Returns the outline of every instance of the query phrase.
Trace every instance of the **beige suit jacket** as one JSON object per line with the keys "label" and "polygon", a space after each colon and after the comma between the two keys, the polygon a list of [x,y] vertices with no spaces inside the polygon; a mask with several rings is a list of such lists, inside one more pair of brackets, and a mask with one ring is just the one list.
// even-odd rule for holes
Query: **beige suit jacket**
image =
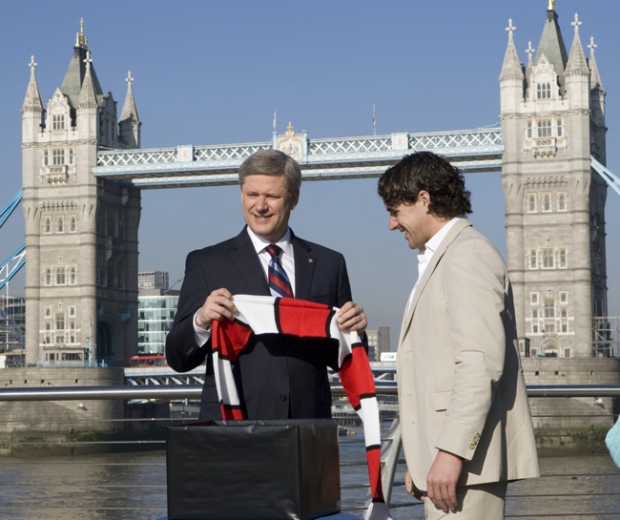
{"label": "beige suit jacket", "polygon": [[417,286],[413,300],[403,319],[398,347],[397,368],[400,414],[406,462],[414,483],[420,490],[426,490],[426,477],[439,449],[458,455],[465,461],[459,485],[469,485],[539,476],[539,466],[532,424],[518,349],[513,301],[507,271],[501,256],[489,240],[471,227],[468,219],[461,219],[452,228],[438,247]]}

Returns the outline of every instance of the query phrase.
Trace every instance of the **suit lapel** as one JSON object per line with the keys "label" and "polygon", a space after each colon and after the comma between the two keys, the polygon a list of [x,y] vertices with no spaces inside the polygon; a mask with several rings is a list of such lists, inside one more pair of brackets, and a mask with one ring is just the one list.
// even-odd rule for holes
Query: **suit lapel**
{"label": "suit lapel", "polygon": [[405,314],[402,322],[399,340],[399,345],[410,328],[415,309],[424,290],[428,282],[432,276],[438,264],[448,248],[465,228],[470,227],[471,223],[465,218],[461,218],[450,230],[441,242],[438,248],[433,255],[430,261],[417,285],[415,292],[414,297]]}
{"label": "suit lapel", "polygon": [[247,289],[243,291],[248,294],[269,296],[271,294],[267,283],[263,269],[253,244],[245,228],[233,241],[231,245],[230,256],[232,262],[236,268]]}
{"label": "suit lapel", "polygon": [[316,256],[312,254],[311,248],[309,244],[295,236],[291,229],[291,241],[293,246],[295,266],[295,298],[307,300],[310,298],[310,291],[316,264]]}

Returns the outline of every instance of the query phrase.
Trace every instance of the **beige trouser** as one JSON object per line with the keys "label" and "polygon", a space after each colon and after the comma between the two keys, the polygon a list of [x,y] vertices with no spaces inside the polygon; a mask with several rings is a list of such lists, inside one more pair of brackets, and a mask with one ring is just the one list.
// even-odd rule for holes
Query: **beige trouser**
{"label": "beige trouser", "polygon": [[505,499],[507,487],[507,482],[497,482],[465,487],[457,488],[457,495],[458,503],[457,510],[453,512],[444,513],[441,509],[437,508],[427,496],[424,500],[425,514],[426,520],[454,519],[463,520],[503,520],[505,511]]}

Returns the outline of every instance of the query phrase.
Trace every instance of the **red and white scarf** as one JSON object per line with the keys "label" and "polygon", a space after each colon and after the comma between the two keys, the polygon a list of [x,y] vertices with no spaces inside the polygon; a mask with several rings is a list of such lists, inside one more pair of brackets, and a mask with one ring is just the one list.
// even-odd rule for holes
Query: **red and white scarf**
{"label": "red and white scarf", "polygon": [[381,465],[380,458],[381,438],[379,413],[375,387],[366,351],[356,332],[349,333],[339,329],[337,323],[338,308],[303,300],[268,296],[234,295],[233,301],[237,309],[234,320],[214,321],[212,327],[212,345],[215,378],[223,420],[240,420],[244,418],[233,374],[233,366],[238,356],[247,344],[251,335],[280,333],[302,337],[333,338],[339,341],[338,364],[340,379],[350,403],[363,422],[366,451],[372,500],[364,520],[392,520],[384,500],[381,483]]}

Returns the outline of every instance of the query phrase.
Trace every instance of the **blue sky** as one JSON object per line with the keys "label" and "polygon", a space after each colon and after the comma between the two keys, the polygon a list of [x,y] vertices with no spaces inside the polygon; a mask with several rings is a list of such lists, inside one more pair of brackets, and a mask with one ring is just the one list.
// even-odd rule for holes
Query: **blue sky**
{"label": "blue sky", "polygon": [[[499,75],[506,47],[508,18],[517,27],[514,37],[520,60],[526,63],[528,40],[536,49],[545,20],[548,0],[478,0],[465,3],[461,0],[311,1],[112,1],[106,2],[62,1],[27,1],[7,3],[0,18],[0,150],[2,154],[0,207],[21,187],[21,108],[28,81],[30,56],[35,55],[37,77],[44,104],[60,85],[70,60],[81,17],[102,90],[111,92],[121,108],[125,96],[127,71],[132,71],[134,94],[142,123],[142,147],[254,142],[271,140],[274,109],[279,133],[291,121],[296,131],[307,130],[311,138],[372,135],[372,105],[376,106],[378,134],[451,130],[490,126],[499,123]],[[330,246],[346,255],[355,300],[365,307],[371,328],[389,324],[394,348],[404,304],[417,275],[416,259],[401,234],[387,230],[387,215],[376,193],[376,179],[310,182],[303,184],[300,203],[290,221],[297,235]],[[237,234],[243,225],[237,186],[143,191],[140,236],[140,270],[168,270],[172,284],[182,278],[186,253]],[[620,68],[616,65],[620,48],[620,3],[616,0],[556,0],[556,8],[567,48],[572,44],[574,14],[579,12],[581,41],[586,46],[594,35],[597,61],[607,96],[607,166],[620,176]],[[467,175],[466,184],[472,192],[474,225],[505,251],[504,202],[499,173]],[[620,259],[620,196],[609,190],[606,216],[610,314],[620,315],[620,283],[615,268]],[[0,231],[0,261],[24,241],[23,218],[19,210]],[[23,293],[22,275],[11,284],[11,293]]]}

